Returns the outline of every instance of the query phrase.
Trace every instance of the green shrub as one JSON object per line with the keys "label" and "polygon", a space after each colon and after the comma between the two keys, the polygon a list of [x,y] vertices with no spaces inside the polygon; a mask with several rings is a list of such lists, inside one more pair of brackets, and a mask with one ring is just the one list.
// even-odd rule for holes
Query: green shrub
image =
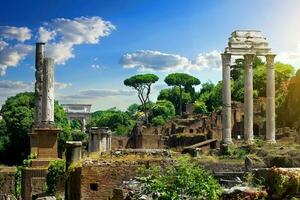
{"label": "green shrub", "polygon": [[160,195],[154,199],[162,200],[166,200],[173,199],[171,200],[189,199],[209,199],[211,200],[218,199],[222,191],[221,187],[218,182],[209,172],[202,168],[198,165],[192,163],[190,159],[186,157],[181,157],[176,164],[170,165],[162,172],[161,168],[157,166],[153,166],[147,169],[145,168],[140,168],[139,172],[140,176],[140,180],[142,183],[142,190],[144,194],[149,194],[156,193]]}
{"label": "green shrub", "polygon": [[238,147],[238,146],[231,144],[233,145],[229,145],[225,152],[224,151],[223,158],[238,159],[244,159],[246,157],[247,153],[247,151],[243,149]]}
{"label": "green shrub", "polygon": [[152,119],[152,123],[156,126],[163,126],[165,124],[165,120],[162,116],[158,116]]}
{"label": "green shrub", "polygon": [[63,181],[66,177],[66,164],[65,160],[55,160],[50,163],[48,167],[48,172],[46,178],[46,191],[49,193],[53,194],[55,193],[57,188],[56,187],[59,182],[59,181]]}
{"label": "green shrub", "polygon": [[208,110],[207,111],[207,107],[204,101],[198,100],[197,100],[194,105],[194,112],[200,114],[207,114]]}

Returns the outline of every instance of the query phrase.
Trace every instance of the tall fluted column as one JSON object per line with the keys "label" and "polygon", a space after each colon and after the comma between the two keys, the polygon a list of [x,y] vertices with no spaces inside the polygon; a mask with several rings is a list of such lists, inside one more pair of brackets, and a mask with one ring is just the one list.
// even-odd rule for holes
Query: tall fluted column
{"label": "tall fluted column", "polygon": [[244,137],[245,141],[249,143],[253,142],[254,138],[253,133],[253,61],[255,54],[246,54],[244,55],[245,65],[245,73],[244,92]]}
{"label": "tall fluted column", "polygon": [[225,54],[221,54],[222,60],[222,68],[223,80],[222,99],[223,103],[222,114],[222,143],[224,144],[228,144],[232,143],[231,132],[231,90],[230,71],[231,55],[229,54],[223,53]]}
{"label": "tall fluted column", "polygon": [[44,60],[43,79],[43,91],[42,106],[43,104],[42,111],[42,122],[45,124],[54,124],[54,60],[51,58],[45,58]]}
{"label": "tall fluted column", "polygon": [[36,68],[35,75],[36,80],[35,85],[35,122],[34,124],[36,127],[39,126],[42,120],[42,105],[43,85],[43,74],[44,54],[44,47],[45,43],[36,43],[36,48],[35,67]]}
{"label": "tall fluted column", "polygon": [[270,143],[274,143],[276,142],[275,137],[275,77],[274,62],[275,54],[268,54],[267,56],[266,54],[267,68],[267,95],[266,114],[266,141]]}

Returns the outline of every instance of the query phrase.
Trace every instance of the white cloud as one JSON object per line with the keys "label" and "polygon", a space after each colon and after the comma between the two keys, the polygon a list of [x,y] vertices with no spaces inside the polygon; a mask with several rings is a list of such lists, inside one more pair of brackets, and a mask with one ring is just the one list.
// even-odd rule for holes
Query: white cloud
{"label": "white cloud", "polygon": [[32,89],[33,85],[32,83],[25,83],[21,81],[4,80],[1,80],[0,83],[0,88],[3,89],[13,90],[17,90]]}
{"label": "white cloud", "polygon": [[48,57],[53,57],[58,64],[64,64],[68,60],[75,57],[73,50],[74,50],[73,46],[83,44],[96,44],[100,42],[100,38],[107,36],[114,30],[115,30],[115,26],[111,22],[102,20],[100,17],[79,17],[74,19],[58,18],[53,20],[49,22],[44,24],[45,27],[40,27],[39,38],[42,40],[48,41],[52,39],[57,39],[56,42],[51,43],[46,46],[46,52]]}
{"label": "white cloud", "polygon": [[46,46],[46,53],[48,57],[54,58],[56,63],[59,64],[65,64],[66,61],[70,59],[75,57],[75,54],[74,56],[73,51],[74,49],[72,44],[64,43],[52,43],[47,45]]}
{"label": "white cloud", "polygon": [[54,30],[50,31],[43,27],[40,27],[38,31],[38,40],[39,42],[43,42],[45,43],[54,39],[56,35],[56,32]]}
{"label": "white cloud", "polygon": [[287,63],[292,65],[297,69],[299,69],[300,67],[300,43],[297,48],[293,51],[287,52],[283,52],[278,54],[275,59],[277,60],[275,61],[281,61],[279,62]]}
{"label": "white cloud", "polygon": [[26,27],[22,27],[6,26],[0,26],[0,37],[5,39],[12,40],[17,40],[21,42],[23,42],[30,39],[31,37],[31,31],[30,29]]}
{"label": "white cloud", "polygon": [[186,58],[179,55],[163,53],[158,51],[144,50],[140,50],[132,53],[128,53],[122,56],[120,60],[120,64],[125,68],[136,68],[141,71],[149,70],[160,71],[178,70],[189,64],[189,60]]}
{"label": "white cloud", "polygon": [[195,60],[190,60],[183,56],[175,54],[170,54],[164,53],[157,51],[144,50],[140,50],[135,52],[126,54],[122,56],[120,60],[120,64],[125,68],[136,68],[140,71],[150,70],[155,71],[165,71],[188,70],[195,70],[199,71],[205,69],[221,69],[221,63],[220,52],[216,50],[212,51],[208,53],[203,53],[198,55]]}
{"label": "white cloud", "polygon": [[0,74],[1,76],[5,75],[6,71],[6,70],[9,66],[14,67],[16,67],[20,61],[24,59],[33,49],[33,47],[29,45],[22,44],[18,44],[13,46],[6,46],[8,45],[1,46],[1,44],[0,43],[1,48],[0,49]]}
{"label": "white cloud", "polygon": [[221,69],[221,52],[217,50],[212,51],[207,53],[200,53],[192,63],[191,68],[195,70],[212,69]]}
{"label": "white cloud", "polygon": [[60,95],[60,98],[64,100],[68,100],[89,99],[93,99],[106,97],[119,96],[129,96],[135,94],[135,91],[131,90],[126,90],[118,89],[120,90],[104,89],[92,89],[90,90],[84,90],[79,92],[79,93],[71,95]]}
{"label": "white cloud", "polygon": [[69,83],[56,82],[54,83],[55,89],[63,89],[73,86],[71,85],[73,84]]}
{"label": "white cloud", "polygon": [[[72,19],[60,18],[54,19],[49,22],[45,22],[38,30],[38,34],[36,36],[40,42],[49,42],[46,46],[46,56],[54,58],[55,62],[58,64],[65,64],[70,59],[75,57],[74,50],[74,45],[87,44],[98,44],[101,38],[109,35],[116,28],[111,22],[102,20],[99,16],[95,16],[93,17],[79,17]],[[31,39],[31,30],[26,27],[0,26],[0,74],[1,76],[5,75],[7,67],[16,67],[19,63],[22,60],[33,50],[32,46],[23,44],[7,44],[8,40],[16,40],[23,43],[25,41]]]}
{"label": "white cloud", "polygon": [[0,40],[0,52],[2,50],[7,46],[9,46],[7,45],[9,44],[4,41]]}

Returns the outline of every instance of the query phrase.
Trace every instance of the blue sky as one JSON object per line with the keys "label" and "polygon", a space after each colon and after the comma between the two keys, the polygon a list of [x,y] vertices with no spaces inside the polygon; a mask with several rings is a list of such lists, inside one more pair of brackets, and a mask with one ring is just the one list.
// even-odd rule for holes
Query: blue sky
{"label": "blue sky", "polygon": [[34,79],[34,43],[46,38],[48,55],[55,56],[56,62],[55,75],[56,83],[56,98],[62,103],[93,103],[93,110],[110,108],[115,106],[121,109],[125,109],[132,103],[139,102],[133,90],[123,86],[123,79],[138,73],[152,72],[159,75],[160,81],[154,87],[152,100],[156,99],[159,89],[166,86],[163,82],[165,75],[172,72],[185,72],[193,74],[203,82],[210,80],[217,83],[221,78],[219,53],[224,50],[231,32],[237,29],[254,29],[261,30],[269,42],[272,49],[278,54],[277,60],[293,64],[296,68],[300,68],[300,39],[299,14],[300,2],[296,0],[262,0],[168,0],[155,1],[145,0],[88,0],[49,0],[5,1],[1,0],[0,15],[0,74],[0,104],[4,103],[6,98],[22,91],[32,91]]}

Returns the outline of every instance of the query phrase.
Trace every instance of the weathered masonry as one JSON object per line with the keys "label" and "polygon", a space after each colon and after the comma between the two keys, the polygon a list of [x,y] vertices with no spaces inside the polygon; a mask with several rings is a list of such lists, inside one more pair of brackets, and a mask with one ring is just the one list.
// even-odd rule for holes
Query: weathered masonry
{"label": "weathered masonry", "polygon": [[268,43],[260,31],[250,30],[237,30],[232,33],[228,43],[228,47],[226,47],[224,53],[221,54],[222,59],[223,89],[223,99],[222,122],[223,126],[222,135],[222,143],[227,144],[232,143],[231,130],[232,132],[231,117],[231,83],[230,76],[231,56],[243,56],[245,63],[244,102],[244,137],[246,141],[250,143],[254,141],[253,132],[253,60],[255,56],[265,56],[267,63],[267,92],[266,115],[266,140],[271,143],[275,143],[275,79],[274,62],[275,54],[273,54],[268,46]]}

